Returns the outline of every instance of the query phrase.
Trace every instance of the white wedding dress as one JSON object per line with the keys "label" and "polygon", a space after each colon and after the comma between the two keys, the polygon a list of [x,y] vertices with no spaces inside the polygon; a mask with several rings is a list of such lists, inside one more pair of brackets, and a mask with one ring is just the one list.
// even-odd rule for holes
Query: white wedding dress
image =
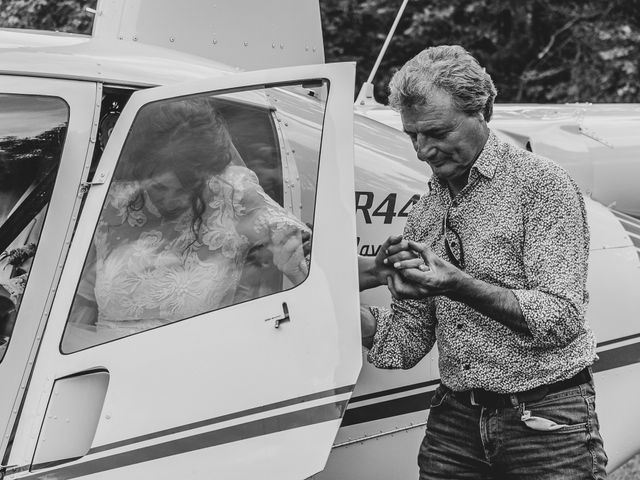
{"label": "white wedding dress", "polygon": [[204,195],[206,205],[197,240],[192,229],[193,217],[191,208],[174,220],[165,220],[144,193],[144,206],[138,210],[132,209],[131,200],[141,190],[138,182],[121,182],[112,184],[94,239],[94,243],[77,294],[97,305],[97,329],[110,329],[116,338],[214,310],[233,303],[249,248],[263,244],[272,252],[274,264],[296,284],[303,280],[309,271],[302,247],[302,232],[309,229],[264,193],[252,171],[242,166],[230,165],[221,173],[208,180]]}

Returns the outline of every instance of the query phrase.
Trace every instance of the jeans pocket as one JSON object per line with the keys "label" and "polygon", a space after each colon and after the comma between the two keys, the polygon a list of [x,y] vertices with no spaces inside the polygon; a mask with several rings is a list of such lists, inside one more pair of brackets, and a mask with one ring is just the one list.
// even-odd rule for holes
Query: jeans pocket
{"label": "jeans pocket", "polygon": [[532,415],[530,411],[525,410],[521,418],[521,419],[529,429],[538,431],[551,432],[562,430],[560,433],[565,433],[575,431],[586,430],[586,423],[570,424],[562,424],[547,418]]}
{"label": "jeans pocket", "polygon": [[522,415],[521,419],[527,427],[538,431],[554,433],[568,433],[587,430],[589,417],[589,405],[579,388],[548,395],[539,401],[522,405]]}

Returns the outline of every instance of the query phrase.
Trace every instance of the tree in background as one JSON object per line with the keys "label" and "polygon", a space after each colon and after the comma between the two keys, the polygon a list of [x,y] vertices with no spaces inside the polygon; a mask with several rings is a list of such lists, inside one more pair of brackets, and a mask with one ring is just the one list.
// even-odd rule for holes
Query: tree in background
{"label": "tree in background", "polygon": [[85,7],[95,8],[97,0],[58,0],[54,1],[48,0],[0,0],[0,27],[37,29],[86,34],[90,34],[93,20],[93,15],[85,11]]}
{"label": "tree in background", "polygon": [[[385,57],[374,80],[376,99],[386,103],[388,82],[394,70],[427,46],[443,44],[460,44],[472,53],[491,74],[499,91],[498,100],[502,102],[640,102],[640,0],[410,0]],[[320,0],[324,35],[326,61],[357,61],[357,89],[366,80],[402,0]],[[86,6],[95,8],[96,0],[0,0],[0,26],[41,29],[80,33],[90,33],[93,16],[84,10]]]}
{"label": "tree in background", "polygon": [[[472,53],[491,74],[499,91],[498,99],[503,102],[640,102],[640,0],[573,0],[410,0],[374,82],[376,98],[386,103],[386,86],[394,70],[427,46],[443,44],[460,44]],[[365,81],[402,1],[378,0],[321,0],[326,61],[357,60],[357,88]]]}

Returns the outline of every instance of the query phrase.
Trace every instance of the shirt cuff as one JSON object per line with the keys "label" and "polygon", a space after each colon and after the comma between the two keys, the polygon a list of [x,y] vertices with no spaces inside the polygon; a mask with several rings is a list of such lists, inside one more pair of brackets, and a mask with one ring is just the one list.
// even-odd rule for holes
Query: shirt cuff
{"label": "shirt cuff", "polygon": [[564,299],[536,290],[513,289],[512,291],[519,303],[525,321],[534,339],[534,343],[540,345],[549,345],[562,346],[569,343],[584,330],[584,319],[571,301]]}

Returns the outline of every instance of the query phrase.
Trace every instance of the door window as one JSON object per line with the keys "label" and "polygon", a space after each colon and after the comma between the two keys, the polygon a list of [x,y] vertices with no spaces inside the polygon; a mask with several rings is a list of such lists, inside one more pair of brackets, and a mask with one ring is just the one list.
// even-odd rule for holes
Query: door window
{"label": "door window", "polygon": [[0,94],[0,253],[0,323],[0,359],[4,356],[28,280],[32,262],[37,250],[46,208],[50,198],[62,152],[69,116],[69,108],[63,100],[55,97],[11,94]]}
{"label": "door window", "polygon": [[[324,108],[323,100],[302,97],[299,101],[319,104],[317,123],[302,120],[286,113],[286,102],[279,101],[301,85],[209,95],[197,95],[153,102],[141,108],[133,123],[119,158],[80,278],[62,342],[62,352],[68,353],[294,287],[304,281],[309,272],[314,202]],[[304,177],[312,181],[301,182],[298,163],[309,171]],[[321,82],[316,89],[327,89]]]}

